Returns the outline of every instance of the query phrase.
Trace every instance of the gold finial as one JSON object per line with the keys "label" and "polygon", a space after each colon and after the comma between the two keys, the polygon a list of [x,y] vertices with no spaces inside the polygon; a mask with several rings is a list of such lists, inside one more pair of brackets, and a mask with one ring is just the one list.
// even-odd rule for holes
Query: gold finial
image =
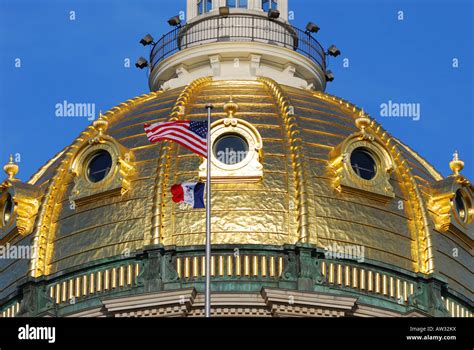
{"label": "gold finial", "polygon": [[456,150],[453,155],[453,158],[449,165],[454,174],[455,175],[459,175],[459,173],[464,167],[464,163],[463,161],[459,159],[459,155],[457,151],[458,150]]}
{"label": "gold finial", "polygon": [[371,135],[367,133],[366,128],[370,125],[371,121],[371,119],[366,115],[362,109],[359,113],[358,117],[355,119],[355,123],[356,127],[360,130],[360,139],[362,139],[372,141],[374,140],[374,136]]}
{"label": "gold finial", "polygon": [[224,103],[223,109],[224,107],[224,112],[226,113],[228,118],[232,118],[234,116],[238,109],[238,106],[233,100],[231,95],[229,101],[230,102]]}
{"label": "gold finial", "polygon": [[362,109],[359,113],[359,116],[355,119],[355,123],[356,127],[360,129],[363,133],[365,133],[365,129],[369,126],[371,121],[369,117],[365,114],[363,110]]}
{"label": "gold finial", "polygon": [[359,115],[355,120],[355,124],[362,134],[362,135],[364,138],[368,135],[367,134],[365,130],[370,124],[370,118],[366,115],[362,109],[359,113]]}
{"label": "gold finial", "polygon": [[99,135],[103,135],[103,133],[107,130],[108,126],[108,121],[104,118],[103,117],[101,111],[99,114],[99,118],[93,122],[93,125],[95,129],[99,132]]}
{"label": "gold finial", "polygon": [[10,154],[9,163],[6,164],[3,168],[5,172],[8,176],[8,179],[14,179],[14,176],[18,173],[19,169],[19,166],[13,162],[13,156],[14,155]]}

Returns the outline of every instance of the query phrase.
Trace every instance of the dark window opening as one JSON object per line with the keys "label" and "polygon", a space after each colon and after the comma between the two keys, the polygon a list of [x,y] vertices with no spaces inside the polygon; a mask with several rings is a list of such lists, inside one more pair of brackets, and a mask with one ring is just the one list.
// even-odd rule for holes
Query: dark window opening
{"label": "dark window opening", "polygon": [[239,163],[245,159],[248,153],[249,147],[248,143],[244,138],[237,134],[224,134],[215,141],[213,147],[213,152],[215,157],[221,162],[225,164],[230,165]]}
{"label": "dark window opening", "polygon": [[350,159],[352,168],[357,175],[362,178],[366,180],[370,180],[375,177],[376,173],[376,163],[372,155],[366,150],[362,148],[356,148],[352,153]]}
{"label": "dark window opening", "polygon": [[112,158],[110,154],[106,151],[101,150],[93,155],[89,161],[86,170],[88,179],[92,182],[96,183],[102,181],[109,173],[111,169],[112,165]]}
{"label": "dark window opening", "polygon": [[467,210],[467,206],[463,197],[461,190],[457,190],[456,192],[455,199],[455,208],[457,213],[459,217],[463,222],[467,223],[468,219]]}
{"label": "dark window opening", "polygon": [[12,198],[10,194],[9,195],[8,193],[7,198],[4,204],[2,219],[3,219],[3,225],[6,226],[10,221],[13,215],[14,207],[13,199]]}

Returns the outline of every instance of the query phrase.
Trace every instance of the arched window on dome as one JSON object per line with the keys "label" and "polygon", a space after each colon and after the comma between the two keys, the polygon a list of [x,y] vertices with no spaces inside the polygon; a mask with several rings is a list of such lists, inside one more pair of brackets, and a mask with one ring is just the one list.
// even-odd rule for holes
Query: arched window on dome
{"label": "arched window on dome", "polygon": [[198,15],[202,15],[203,14],[211,11],[212,9],[212,0],[198,0],[197,3],[197,11]]}
{"label": "arched window on dome", "polygon": [[101,118],[92,123],[96,133],[92,133],[89,138],[84,140],[84,144],[80,147],[75,155],[70,169],[70,173],[73,177],[74,184],[69,199],[74,203],[74,207],[93,202],[101,198],[109,198],[115,196],[121,196],[128,192],[131,187],[131,179],[135,171],[133,152],[105,133],[108,126],[108,122]]}
{"label": "arched window on dome", "polygon": [[355,121],[355,122],[360,131],[351,134],[329,152],[329,166],[333,172],[333,185],[337,191],[360,196],[383,202],[387,202],[395,198],[395,193],[390,182],[390,175],[394,169],[393,160],[383,141],[377,137],[367,129],[370,124],[370,119],[365,115],[361,114]]}
{"label": "arched window on dome", "polygon": [[[263,144],[262,137],[256,128],[248,122],[234,117],[234,113],[238,110],[238,105],[231,100],[224,104],[224,110],[228,117],[216,121],[211,124],[211,181],[217,183],[249,183],[262,181],[263,173],[262,156]],[[199,177],[205,180],[207,173],[207,162],[205,159],[199,168]]]}
{"label": "arched window on dome", "polygon": [[262,0],[262,9],[266,12],[267,12],[271,9],[275,10],[278,9],[278,4],[277,0]]}
{"label": "arched window on dome", "polygon": [[437,181],[433,182],[430,187],[430,195],[431,199],[428,203],[429,211],[433,218],[435,225],[435,229],[444,233],[449,233],[471,245],[474,238],[474,188],[470,180],[463,176],[460,172],[464,166],[464,162],[459,159],[456,152],[453,159],[449,164],[453,174]]}
{"label": "arched window on dome", "polygon": [[350,155],[350,160],[351,166],[354,172],[361,178],[366,180],[370,180],[376,176],[377,165],[377,161],[372,153],[362,147],[359,147],[352,151]]}
{"label": "arched window on dome", "polygon": [[39,195],[38,188],[34,185],[24,183],[17,179],[8,179],[0,184],[0,239],[7,239],[17,234],[26,235],[32,232],[33,227],[39,204]]}
{"label": "arched window on dome", "polygon": [[11,238],[19,234],[24,236],[32,232],[40,201],[39,189],[35,184],[25,183],[15,177],[19,170],[19,166],[13,162],[13,155],[10,160],[4,167],[5,172],[9,177],[0,184],[0,240],[8,241]]}

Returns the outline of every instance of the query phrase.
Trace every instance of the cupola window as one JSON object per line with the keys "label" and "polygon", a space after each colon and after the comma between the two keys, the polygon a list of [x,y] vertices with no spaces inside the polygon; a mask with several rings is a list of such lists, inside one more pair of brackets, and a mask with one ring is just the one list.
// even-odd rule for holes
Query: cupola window
{"label": "cupola window", "polygon": [[198,11],[198,15],[202,15],[203,14],[211,11],[212,9],[212,0],[198,0],[197,5]]}
{"label": "cupola window", "polygon": [[228,0],[226,1],[226,5],[227,7],[236,8],[247,8],[247,0]]}
{"label": "cupola window", "polygon": [[275,10],[278,9],[278,2],[275,0],[263,0],[262,3],[262,9],[266,12],[267,12],[271,9]]}

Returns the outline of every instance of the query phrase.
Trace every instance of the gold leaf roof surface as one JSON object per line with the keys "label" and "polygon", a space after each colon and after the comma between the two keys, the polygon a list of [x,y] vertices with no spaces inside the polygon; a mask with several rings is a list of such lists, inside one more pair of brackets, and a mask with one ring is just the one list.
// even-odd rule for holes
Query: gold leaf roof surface
{"label": "gold leaf roof surface", "polygon": [[[396,165],[389,178],[396,199],[385,203],[358,195],[337,192],[332,185],[332,174],[328,166],[329,152],[347,137],[358,131],[354,121],[362,111],[348,102],[326,94],[282,86],[267,79],[252,81],[214,81],[207,78],[196,81],[185,88],[150,93],[125,102],[102,115],[109,125],[105,132],[134,153],[136,173],[131,182],[131,190],[121,196],[100,199],[71,210],[68,199],[74,182],[68,171],[76,154],[95,130],[91,125],[74,142],[45,165],[29,182],[38,186],[42,195],[33,233],[15,238],[12,244],[33,244],[36,250],[36,257],[30,260],[0,261],[0,294],[5,295],[29,274],[33,276],[50,275],[96,260],[140,249],[149,244],[178,245],[203,245],[205,238],[205,211],[184,208],[173,203],[168,191],[174,183],[197,180],[201,159],[181,146],[167,142],[150,144],[144,133],[143,124],[183,117],[180,111],[185,110],[186,119],[198,120],[206,118],[205,105],[210,102],[214,104],[213,121],[225,117],[223,106],[231,97],[238,106],[237,117],[250,123],[257,128],[263,139],[263,160],[264,175],[261,182],[213,184],[212,213],[212,244],[256,244],[279,245],[306,242],[322,247],[337,244],[364,245],[367,259],[384,262],[409,271],[425,273],[435,272],[445,277],[454,290],[472,299],[473,283],[472,246],[436,231],[427,209],[430,183],[442,179],[441,175],[415,152],[387,133],[372,120],[370,128],[386,145]],[[451,253],[455,247],[460,249],[456,259]],[[291,106],[294,116],[288,112]]]}

